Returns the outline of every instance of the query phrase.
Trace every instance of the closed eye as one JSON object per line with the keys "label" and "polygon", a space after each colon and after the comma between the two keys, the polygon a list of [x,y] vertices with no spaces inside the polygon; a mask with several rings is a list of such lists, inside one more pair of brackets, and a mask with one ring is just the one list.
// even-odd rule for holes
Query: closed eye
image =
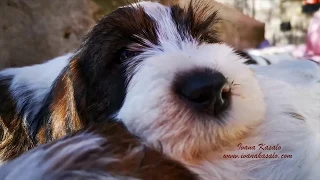
{"label": "closed eye", "polygon": [[120,57],[120,61],[124,61],[128,59],[132,58],[138,55],[139,53],[137,51],[133,51],[125,49],[125,50],[122,51]]}

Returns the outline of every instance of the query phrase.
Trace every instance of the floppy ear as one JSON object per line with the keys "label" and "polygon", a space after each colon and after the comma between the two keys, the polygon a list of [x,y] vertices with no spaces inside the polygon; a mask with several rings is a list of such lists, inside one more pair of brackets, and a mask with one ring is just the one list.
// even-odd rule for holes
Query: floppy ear
{"label": "floppy ear", "polygon": [[[80,63],[76,55],[75,58],[70,62],[69,66],[64,69],[54,83],[50,92],[46,100],[46,103],[40,113],[34,121],[35,124],[31,124],[32,129],[38,130],[35,132],[31,132],[39,143],[44,143],[54,139],[58,139],[66,135],[83,128],[92,122],[98,122],[113,116],[121,106],[123,101],[125,92],[124,81],[119,73],[114,73],[110,69],[111,73],[103,72],[104,76],[95,78],[86,76],[90,70],[84,65]],[[99,69],[94,70],[91,74],[95,73],[100,74]]]}
{"label": "floppy ear", "polygon": [[[39,105],[41,108],[34,117],[25,119],[23,114],[16,114],[16,108],[15,101],[7,98],[11,97],[9,92],[1,92],[3,90],[8,90],[8,86],[10,82],[6,83],[0,79],[0,83],[5,83],[0,85],[0,93],[4,95],[0,97],[1,102],[0,115],[1,130],[0,134],[3,140],[0,145],[0,153],[4,153],[10,157],[16,156],[39,144],[45,143],[54,139],[59,139],[65,135],[85,127],[92,122],[99,122],[115,115],[121,107],[125,97],[126,89],[126,67],[120,60],[121,51],[133,42],[133,34],[137,32],[149,32],[144,35],[154,34],[155,37],[156,32],[150,19],[142,9],[128,7],[121,8],[101,19],[88,35],[80,48],[75,54],[70,62],[55,80],[44,100]],[[146,39],[152,39],[150,36]],[[7,106],[4,102],[9,103]]]}
{"label": "floppy ear", "polygon": [[37,133],[37,139],[39,143],[44,143],[53,139],[58,139],[70,133],[78,130],[84,127],[87,123],[85,116],[81,118],[79,117],[85,113],[84,111],[86,106],[86,89],[85,85],[80,78],[77,78],[77,72],[72,72],[72,66],[75,60],[73,60],[68,67],[64,69],[55,81],[53,85],[49,95],[47,96],[46,103],[37,118],[41,118],[44,120],[38,119],[33,122],[43,122],[37,126],[41,126],[33,128],[39,130]]}
{"label": "floppy ear", "polygon": [[148,15],[144,12],[142,8],[134,8],[130,7],[121,8],[102,18],[87,36],[79,50],[74,57],[74,60],[70,63],[69,70],[66,71],[66,76],[70,79],[68,85],[72,85],[75,105],[79,114],[80,119],[85,119],[86,123],[99,121],[114,116],[121,107],[125,98],[127,77],[126,65],[120,59],[123,49],[127,49],[130,44],[137,41],[133,35],[139,32],[145,32],[144,37],[156,43],[156,34],[155,25]]}
{"label": "floppy ear", "polygon": [[[129,74],[127,70],[126,63],[122,62],[120,58],[123,50],[135,43],[140,46],[145,45],[141,40],[141,37],[155,44],[157,43],[156,23],[145,13],[142,7],[133,7],[129,6],[120,8],[101,19],[88,35],[68,66],[61,74],[56,81],[51,91],[51,99],[48,100],[49,103],[45,109],[49,109],[50,120],[43,125],[48,126],[47,131],[52,127],[49,137],[55,139],[87,125],[92,122],[99,122],[114,116],[122,106],[126,93],[126,84]],[[140,37],[138,39],[134,34]]]}
{"label": "floppy ear", "polygon": [[115,11],[101,20],[92,30],[87,36],[82,45],[69,64],[61,73],[55,81],[47,98],[46,103],[37,118],[31,126],[37,133],[32,132],[33,137],[37,136],[38,141],[42,143],[54,139],[60,138],[83,127],[87,126],[91,122],[99,122],[110,117],[114,116],[121,107],[125,97],[126,87],[125,67],[121,63],[119,59],[119,52],[127,43],[130,39],[119,30],[117,26],[123,26],[117,20],[121,21],[119,11]]}

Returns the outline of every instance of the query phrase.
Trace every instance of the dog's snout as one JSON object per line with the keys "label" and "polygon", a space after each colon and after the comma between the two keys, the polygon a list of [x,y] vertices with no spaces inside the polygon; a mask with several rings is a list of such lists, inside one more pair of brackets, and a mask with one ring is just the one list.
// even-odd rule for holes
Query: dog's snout
{"label": "dog's snout", "polygon": [[207,112],[211,112],[216,115],[223,111],[229,106],[230,97],[230,93],[227,80],[222,73],[218,72],[206,71],[200,71],[198,72],[194,72],[186,74],[180,77],[178,81],[179,81],[178,85],[176,86],[178,95],[181,96],[188,101],[194,106],[203,110]]}

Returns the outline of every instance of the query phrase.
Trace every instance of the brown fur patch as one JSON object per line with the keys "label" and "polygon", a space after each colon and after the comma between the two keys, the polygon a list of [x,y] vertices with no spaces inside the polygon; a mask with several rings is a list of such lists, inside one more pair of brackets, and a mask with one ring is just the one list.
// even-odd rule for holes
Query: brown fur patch
{"label": "brown fur patch", "polygon": [[3,134],[0,145],[0,156],[3,161],[10,160],[15,158],[24,152],[34,147],[34,145],[27,133],[25,128],[20,119],[12,119],[11,118],[12,122],[9,126],[5,126],[3,122],[5,122],[0,118],[1,125],[4,131]]}
{"label": "brown fur patch", "polygon": [[46,128],[45,127],[41,127],[37,135],[37,141],[41,144],[43,144],[47,142],[46,135]]}
{"label": "brown fur patch", "polygon": [[[33,175],[40,175],[35,177],[52,177],[48,179],[59,179],[62,177],[78,178],[82,177],[93,177],[92,179],[99,177],[107,177],[114,176],[129,177],[148,180],[148,179],[159,180],[194,180],[199,178],[191,172],[185,167],[179,163],[152,149],[142,143],[138,138],[134,136],[120,123],[110,121],[110,122],[95,125],[86,130],[74,134],[70,136],[43,146],[38,147],[17,159],[4,165],[0,170],[1,177],[10,176],[13,168],[21,173],[13,177],[17,178],[21,177],[28,178],[23,174],[26,170],[34,172]],[[34,167],[25,167],[29,160]]]}
{"label": "brown fur patch", "polygon": [[74,89],[72,81],[70,78],[70,72],[66,71],[60,78],[57,83],[54,89],[53,96],[53,100],[51,106],[51,120],[52,118],[51,127],[52,139],[59,139],[70,133],[74,132],[84,127],[78,115],[77,109],[75,103]]}
{"label": "brown fur patch", "polygon": [[209,5],[203,1],[192,1],[188,5],[182,9],[178,5],[172,6],[172,17],[176,24],[177,28],[180,33],[187,32],[194,38],[198,40],[199,42],[216,43],[220,42],[218,34],[218,30],[216,24],[220,22],[221,19],[218,16],[218,11],[213,11]]}

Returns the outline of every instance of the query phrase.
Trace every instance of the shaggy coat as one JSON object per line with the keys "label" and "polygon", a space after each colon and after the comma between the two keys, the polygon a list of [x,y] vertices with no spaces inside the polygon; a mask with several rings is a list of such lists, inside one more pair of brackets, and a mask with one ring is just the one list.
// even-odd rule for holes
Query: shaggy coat
{"label": "shaggy coat", "polygon": [[131,135],[121,123],[109,122],[108,123],[98,124],[57,141],[52,142],[38,147],[24,154],[16,159],[5,164],[0,169],[0,179],[11,180],[25,179],[40,180],[44,179],[48,180],[87,179],[111,179],[146,180],[150,179],[155,180],[195,180],[198,178],[181,164],[150,148],[144,144],[137,138]]}
{"label": "shaggy coat", "polygon": [[[126,127],[130,133],[137,136],[150,147],[181,163],[204,180],[221,179],[320,179],[320,140],[320,76],[315,76],[320,70],[314,62],[310,71],[293,71],[285,76],[284,71],[261,72],[258,68],[254,69],[244,63],[248,61],[230,47],[219,41],[219,35],[215,30],[218,20],[217,13],[208,13],[205,4],[191,2],[188,8],[182,9],[177,6],[168,7],[155,2],[142,2],[122,7],[101,19],[89,34],[78,51],[73,55],[67,55],[40,65],[2,71],[0,75],[0,121],[2,126],[0,156],[4,160],[11,159],[36,146],[62,137],[97,122],[106,123],[105,119],[115,119]],[[299,74],[294,79],[288,77]]]}
{"label": "shaggy coat", "polygon": [[[148,8],[148,2],[123,7],[102,18],[87,36],[78,51],[74,54],[67,54],[44,63],[27,67],[6,69],[0,72],[0,136],[2,140],[0,146],[0,157],[2,161],[12,159],[35,146],[61,138],[68,134],[88,126],[92,122],[100,122],[116,116],[124,102],[130,80],[134,75],[143,59],[152,55],[152,49],[155,45],[159,45],[159,51],[164,51],[160,47],[162,36],[159,32],[165,33],[166,29],[161,29],[159,19],[150,15],[149,11],[158,12],[152,7]],[[215,13],[204,19],[196,18],[196,13],[202,14],[206,10],[197,5],[184,10],[176,6],[166,7],[165,14],[172,22],[163,25],[179,29],[178,42],[183,39],[188,40],[191,35],[202,43],[206,42],[211,43],[217,42],[216,35],[214,29],[209,29],[210,25],[216,23],[217,19]],[[164,34],[169,39],[176,34]],[[139,55],[144,57],[135,60]],[[155,7],[161,4],[155,3]],[[162,10],[165,6],[159,6]]]}

